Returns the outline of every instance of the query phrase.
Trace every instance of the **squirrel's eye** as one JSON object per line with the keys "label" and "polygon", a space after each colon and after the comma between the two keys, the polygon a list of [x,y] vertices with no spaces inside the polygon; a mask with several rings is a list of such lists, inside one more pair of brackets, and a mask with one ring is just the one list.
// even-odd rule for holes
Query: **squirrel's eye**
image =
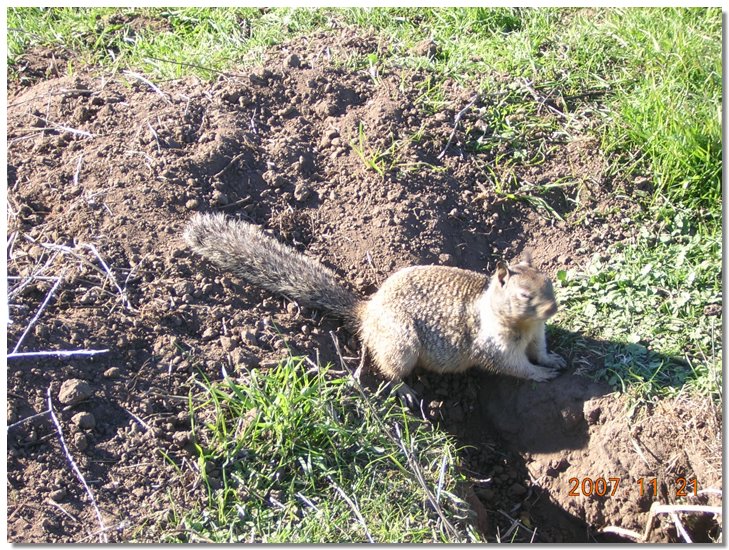
{"label": "squirrel's eye", "polygon": [[528,300],[532,298],[532,294],[530,292],[521,290],[519,293],[519,297],[524,300]]}

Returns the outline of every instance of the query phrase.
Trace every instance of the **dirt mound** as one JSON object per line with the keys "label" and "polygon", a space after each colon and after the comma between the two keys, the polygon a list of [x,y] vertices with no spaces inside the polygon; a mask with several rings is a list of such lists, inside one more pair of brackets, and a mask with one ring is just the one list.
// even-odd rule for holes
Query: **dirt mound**
{"label": "dirt mound", "polygon": [[[420,86],[429,75],[415,70],[382,71],[345,69],[341,60],[365,55],[375,49],[372,39],[344,31],[289,43],[269,53],[265,66],[208,83],[192,79],[153,84],[140,75],[83,73],[71,78],[43,66],[53,55],[36,52],[24,60],[30,78],[10,82],[8,124],[10,350],[109,350],[94,356],[19,358],[8,360],[8,424],[8,455],[9,539],[16,542],[96,541],[96,519],[84,491],[67,464],[47,408],[50,395],[71,452],[92,488],[112,541],[146,536],[133,529],[163,520],[166,493],[183,503],[202,498],[165,460],[194,461],[186,406],[191,373],[199,369],[215,380],[228,373],[267,367],[291,352],[335,360],[329,330],[336,330],[356,353],[358,345],[332,321],[221,274],[190,255],[180,239],[182,227],[192,212],[218,210],[259,223],[282,240],[338,271],[357,290],[368,293],[397,268],[418,263],[441,263],[490,272],[499,258],[514,259],[528,246],[537,265],[553,274],[622,236],[600,212],[611,185],[589,135],[551,148],[540,168],[516,167],[513,176],[530,181],[567,177],[585,184],[581,207],[599,214],[577,227],[548,218],[529,204],[504,197],[489,186],[484,165],[495,157],[472,154],[464,132],[453,132],[455,114],[467,105],[474,92],[448,82],[450,109],[428,116],[419,106]],[[660,476],[661,488],[679,475],[698,478],[700,487],[720,486],[720,473],[710,468],[719,427],[708,412],[691,429],[691,454],[679,452],[678,429],[684,410],[657,410],[637,419],[624,416],[625,401],[572,374],[538,386],[475,373],[457,377],[420,376],[413,383],[425,397],[427,412],[469,446],[463,460],[490,521],[489,537],[514,531],[514,519],[537,530],[536,540],[586,540],[606,524],[642,530],[651,499],[635,492],[636,476]],[[570,477],[622,477],[618,498],[570,497]],[[556,213],[567,214],[575,205],[568,189],[545,197]],[[59,399],[63,384],[82,384],[81,398]],[[654,530],[654,540],[676,540],[671,527]],[[473,117],[492,100],[484,95],[463,118]],[[32,320],[48,297],[38,322]]]}

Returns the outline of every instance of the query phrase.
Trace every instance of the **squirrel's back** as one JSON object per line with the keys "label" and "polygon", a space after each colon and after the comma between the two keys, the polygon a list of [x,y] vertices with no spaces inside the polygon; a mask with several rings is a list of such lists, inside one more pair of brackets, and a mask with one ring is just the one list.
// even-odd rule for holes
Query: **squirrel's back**
{"label": "squirrel's back", "polygon": [[197,214],[190,220],[184,234],[184,239],[193,250],[223,269],[229,271],[258,286],[297,301],[302,305],[326,310],[356,326],[359,301],[356,295],[338,282],[334,272],[316,261],[264,234],[259,227],[249,223],[228,219],[222,214]]}

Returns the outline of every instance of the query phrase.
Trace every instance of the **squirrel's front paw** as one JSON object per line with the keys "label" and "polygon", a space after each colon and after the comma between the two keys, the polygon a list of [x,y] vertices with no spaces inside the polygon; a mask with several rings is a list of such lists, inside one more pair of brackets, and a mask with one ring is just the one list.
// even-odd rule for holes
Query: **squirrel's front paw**
{"label": "squirrel's front paw", "polygon": [[542,382],[553,379],[559,375],[559,371],[558,370],[541,366],[535,366],[531,370],[529,374],[529,379],[538,382]]}
{"label": "squirrel's front paw", "polygon": [[539,364],[543,366],[552,368],[560,370],[564,369],[567,365],[566,361],[563,357],[556,353],[552,352],[548,352],[546,356],[541,357],[539,360]]}

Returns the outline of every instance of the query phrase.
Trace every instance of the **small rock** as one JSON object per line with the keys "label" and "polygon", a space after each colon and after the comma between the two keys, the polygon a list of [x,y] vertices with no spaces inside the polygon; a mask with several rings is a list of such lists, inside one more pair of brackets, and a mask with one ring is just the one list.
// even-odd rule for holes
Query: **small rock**
{"label": "small rock", "polygon": [[49,496],[55,502],[60,502],[65,498],[67,494],[67,490],[63,487],[61,488],[51,492]]}
{"label": "small rock", "polygon": [[447,253],[443,253],[439,255],[438,259],[440,264],[443,265],[452,265],[454,261],[454,259],[452,255]]}
{"label": "small rock", "polygon": [[301,66],[301,61],[299,57],[295,54],[290,54],[284,61],[284,66],[286,67],[293,68],[297,68]]}
{"label": "small rock", "polygon": [[80,451],[85,451],[88,447],[88,440],[87,436],[83,433],[78,433],[74,434],[73,441],[76,448]]}
{"label": "small rock", "polygon": [[294,192],[294,198],[298,201],[305,201],[309,197],[311,193],[311,189],[304,183],[300,183],[296,185]]}
{"label": "small rock", "polygon": [[241,336],[243,341],[247,344],[253,346],[257,346],[258,343],[255,331],[249,329],[245,329],[247,330],[242,331]]}
{"label": "small rock", "polygon": [[181,432],[175,432],[172,437],[174,444],[179,448],[183,447],[190,442],[190,432],[185,432],[179,431]]}
{"label": "small rock", "polygon": [[220,341],[222,347],[224,351],[229,352],[237,348],[239,344],[238,339],[233,337],[221,336]]}
{"label": "small rock", "polygon": [[426,39],[415,45],[413,49],[413,54],[421,56],[425,56],[431,59],[435,58],[438,54],[438,48],[437,44],[434,40],[430,39]]}
{"label": "small rock", "polygon": [[80,428],[86,430],[93,429],[96,425],[95,417],[91,413],[87,412],[80,412],[72,417],[72,421]]}
{"label": "small rock", "polygon": [[558,264],[562,265],[566,265],[570,263],[571,263],[572,260],[570,256],[565,254],[561,254],[563,255],[558,256],[557,260]]}
{"label": "small rock", "polygon": [[326,100],[322,100],[314,106],[314,111],[322,117],[326,117],[335,115],[337,111],[337,106],[333,102]]}
{"label": "small rock", "polygon": [[68,379],[61,386],[58,396],[60,402],[65,405],[74,405],[87,399],[93,395],[93,391],[90,385],[85,381],[77,379]]}
{"label": "small rock", "polygon": [[215,190],[212,194],[212,204],[215,205],[225,206],[230,202],[229,198],[227,194],[219,190]]}
{"label": "small rock", "polygon": [[202,339],[208,341],[214,339],[217,334],[217,330],[216,332],[212,327],[208,327],[203,333],[202,335]]}
{"label": "small rock", "polygon": [[189,210],[193,210],[199,207],[199,201],[196,199],[191,199],[186,202],[185,207]]}

